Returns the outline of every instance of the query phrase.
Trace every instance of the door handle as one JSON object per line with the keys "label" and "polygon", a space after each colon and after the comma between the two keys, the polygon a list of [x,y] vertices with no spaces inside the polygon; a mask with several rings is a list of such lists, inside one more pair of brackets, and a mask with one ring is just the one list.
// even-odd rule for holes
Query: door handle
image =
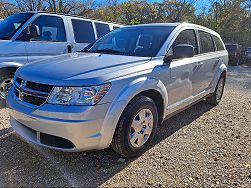
{"label": "door handle", "polygon": [[204,63],[202,62],[198,62],[196,66],[196,67],[200,68]]}
{"label": "door handle", "polygon": [[204,63],[203,62],[200,62],[196,63],[196,64],[193,69],[194,72],[198,71],[200,68]]}
{"label": "door handle", "polygon": [[201,62],[198,62],[197,65],[199,67],[203,65],[205,63]]}
{"label": "door handle", "polygon": [[72,53],[72,51],[73,45],[67,45],[67,49],[68,53]]}
{"label": "door handle", "polygon": [[220,62],[221,58],[218,58],[215,63],[216,63],[216,64]]}

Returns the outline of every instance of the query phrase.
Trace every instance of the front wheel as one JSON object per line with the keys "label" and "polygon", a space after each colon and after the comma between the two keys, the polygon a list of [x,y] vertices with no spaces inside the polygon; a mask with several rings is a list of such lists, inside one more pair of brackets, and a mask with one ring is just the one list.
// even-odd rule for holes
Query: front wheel
{"label": "front wheel", "polygon": [[5,100],[7,95],[11,88],[13,83],[13,75],[7,75],[0,78],[0,97]]}
{"label": "front wheel", "polygon": [[158,115],[157,108],[154,102],[151,98],[144,96],[138,96],[132,100],[126,108],[121,116],[117,126],[111,146],[116,152],[126,157],[134,157],[143,154],[150,146],[153,140],[156,133],[158,122]]}
{"label": "front wheel", "polygon": [[218,81],[217,85],[213,94],[206,99],[206,100],[209,104],[216,105],[220,102],[223,94],[225,83],[225,75],[222,74]]}

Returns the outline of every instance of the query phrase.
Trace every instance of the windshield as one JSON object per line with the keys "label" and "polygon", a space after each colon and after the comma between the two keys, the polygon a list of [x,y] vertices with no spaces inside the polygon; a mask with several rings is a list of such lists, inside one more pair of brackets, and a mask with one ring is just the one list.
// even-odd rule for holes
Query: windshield
{"label": "windshield", "polygon": [[168,26],[136,26],[134,27],[127,27],[116,29],[104,36],[98,40],[92,45],[87,49],[83,50],[86,51],[96,53],[105,53],[121,55],[137,56],[146,57],[152,57],[156,56],[158,52],[169,35],[173,31],[174,27]]}
{"label": "windshield", "polygon": [[0,23],[0,39],[7,40],[11,39],[11,38],[20,27],[34,14],[32,13],[17,13],[19,14],[15,14],[8,17],[2,21]]}

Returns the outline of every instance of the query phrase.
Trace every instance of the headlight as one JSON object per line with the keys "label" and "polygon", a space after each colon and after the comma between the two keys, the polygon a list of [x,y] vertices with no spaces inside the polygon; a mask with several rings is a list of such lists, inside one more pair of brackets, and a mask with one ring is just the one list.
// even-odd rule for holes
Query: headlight
{"label": "headlight", "polygon": [[110,87],[110,84],[104,84],[104,85],[85,87],[55,87],[50,95],[48,102],[49,103],[54,104],[73,105],[94,105],[98,103],[105,94],[106,94]]}

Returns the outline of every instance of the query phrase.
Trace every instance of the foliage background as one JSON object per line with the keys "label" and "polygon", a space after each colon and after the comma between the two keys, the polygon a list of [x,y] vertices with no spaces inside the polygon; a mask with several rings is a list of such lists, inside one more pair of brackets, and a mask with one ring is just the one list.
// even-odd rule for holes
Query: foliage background
{"label": "foliage background", "polygon": [[210,28],[220,33],[225,42],[239,43],[246,47],[251,46],[251,0],[209,0],[205,1],[201,0],[168,0],[160,1],[132,0],[128,1],[110,0],[103,1],[99,0],[0,0],[0,18],[3,18],[16,12],[25,11],[43,11],[56,12],[68,14],[72,14],[115,22],[125,24],[159,23],[162,22],[187,22],[199,24]]}

